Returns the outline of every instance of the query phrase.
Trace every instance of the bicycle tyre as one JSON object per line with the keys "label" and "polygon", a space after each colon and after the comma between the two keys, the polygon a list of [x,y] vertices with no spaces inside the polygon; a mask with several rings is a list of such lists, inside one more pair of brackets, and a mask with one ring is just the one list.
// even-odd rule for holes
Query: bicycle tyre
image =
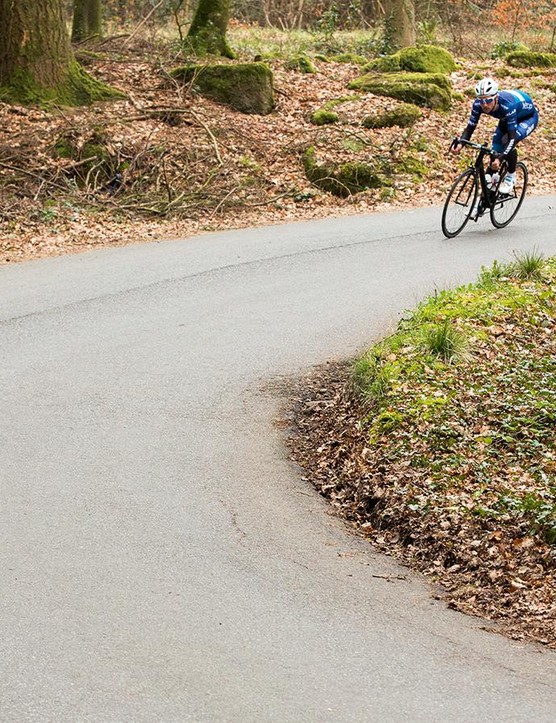
{"label": "bicycle tyre", "polygon": [[469,220],[477,197],[478,183],[477,175],[474,169],[470,168],[460,174],[453,184],[447,196],[444,206],[442,216],[442,230],[445,236],[449,238],[453,238],[461,232]]}
{"label": "bicycle tyre", "polygon": [[515,218],[522,204],[528,184],[528,173],[527,168],[523,162],[518,162],[516,168],[516,182],[513,193],[508,196],[503,196],[497,195],[490,210],[490,216],[492,224],[497,228],[504,228]]}

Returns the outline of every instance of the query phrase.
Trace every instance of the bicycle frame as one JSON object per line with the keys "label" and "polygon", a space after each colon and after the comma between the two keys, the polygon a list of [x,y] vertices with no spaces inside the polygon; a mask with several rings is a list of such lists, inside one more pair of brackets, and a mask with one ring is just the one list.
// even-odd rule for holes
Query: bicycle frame
{"label": "bicycle frame", "polygon": [[[496,196],[495,189],[490,189],[487,184],[485,170],[484,161],[485,155],[491,155],[494,153],[493,149],[485,144],[478,144],[468,140],[459,138],[456,143],[471,147],[479,151],[474,163],[469,167],[474,169],[478,177],[481,191],[479,198],[480,210],[480,214],[494,206]],[[507,162],[503,161],[498,172],[501,180],[505,174],[507,169]]]}
{"label": "bicycle frame", "polygon": [[[474,148],[479,151],[474,163],[469,168],[473,168],[479,179],[479,185],[482,193],[478,194],[479,210],[478,216],[481,216],[488,209],[492,208],[495,204],[498,187],[494,188],[489,188],[487,184],[485,169],[484,159],[486,155],[492,156],[495,152],[487,144],[475,143],[464,138],[458,138],[457,143]],[[507,161],[502,161],[497,172],[501,175],[497,185],[499,186],[506,173],[508,166]]]}

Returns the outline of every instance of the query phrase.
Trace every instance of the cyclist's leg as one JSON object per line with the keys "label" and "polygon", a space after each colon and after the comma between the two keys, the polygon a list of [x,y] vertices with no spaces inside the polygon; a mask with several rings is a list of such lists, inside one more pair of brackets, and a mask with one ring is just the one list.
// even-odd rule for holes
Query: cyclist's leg
{"label": "cyclist's leg", "polygon": [[511,174],[515,173],[516,169],[518,156],[517,149],[517,141],[516,145],[508,155],[507,158],[507,173]]}
{"label": "cyclist's leg", "polygon": [[516,144],[518,143],[530,135],[536,128],[539,120],[537,111],[535,111],[534,115],[522,121],[517,124],[516,133]]}
{"label": "cyclist's leg", "polygon": [[[507,146],[509,138],[508,136],[505,122],[501,122],[496,129],[492,141],[492,148],[495,153],[502,153],[505,147]],[[519,137],[519,127],[516,131],[516,139],[514,147],[507,157],[507,174],[515,174],[518,156],[517,151],[517,143],[525,136]]]}
{"label": "cyclist's leg", "polygon": [[[530,135],[536,128],[539,120],[537,110],[531,117],[518,123],[516,129],[516,138],[514,147],[508,156],[507,161],[507,172],[511,174],[515,173],[518,158],[517,149],[517,144]],[[501,153],[508,142],[508,137],[505,132],[505,129],[500,122],[493,136],[492,147],[495,152]]]}
{"label": "cyclist's leg", "polygon": [[508,141],[508,138],[505,127],[501,127],[502,124],[499,124],[496,129],[492,137],[492,148],[495,153],[500,154],[502,153]]}

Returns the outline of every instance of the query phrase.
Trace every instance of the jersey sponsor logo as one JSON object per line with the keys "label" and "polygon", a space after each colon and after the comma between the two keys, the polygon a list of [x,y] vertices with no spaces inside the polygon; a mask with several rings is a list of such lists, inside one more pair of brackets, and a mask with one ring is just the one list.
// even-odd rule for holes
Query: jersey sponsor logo
{"label": "jersey sponsor logo", "polygon": [[520,101],[523,110],[533,110],[533,105],[529,98],[519,91],[509,91],[509,93]]}

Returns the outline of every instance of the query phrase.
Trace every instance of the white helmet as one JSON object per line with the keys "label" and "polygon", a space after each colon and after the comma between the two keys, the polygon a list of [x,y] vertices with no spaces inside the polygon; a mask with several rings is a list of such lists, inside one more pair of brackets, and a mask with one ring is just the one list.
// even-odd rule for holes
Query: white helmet
{"label": "white helmet", "polygon": [[476,96],[481,97],[490,97],[495,96],[498,92],[499,88],[497,82],[491,78],[482,78],[477,84],[475,88],[475,92]]}

